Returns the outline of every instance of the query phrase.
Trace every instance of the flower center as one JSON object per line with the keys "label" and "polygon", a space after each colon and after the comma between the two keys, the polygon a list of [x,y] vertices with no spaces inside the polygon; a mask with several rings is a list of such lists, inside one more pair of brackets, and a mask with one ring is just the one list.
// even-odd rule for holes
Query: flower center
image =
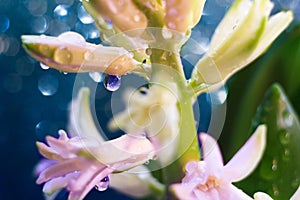
{"label": "flower center", "polygon": [[213,188],[216,188],[220,186],[221,185],[221,181],[216,177],[214,176],[209,176],[207,179],[206,183],[204,184],[200,184],[196,187],[199,189],[205,192]]}

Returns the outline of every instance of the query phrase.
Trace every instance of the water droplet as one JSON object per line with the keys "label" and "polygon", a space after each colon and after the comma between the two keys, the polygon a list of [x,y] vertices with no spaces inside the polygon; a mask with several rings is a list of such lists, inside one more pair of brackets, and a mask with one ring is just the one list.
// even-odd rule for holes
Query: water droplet
{"label": "water droplet", "polygon": [[291,156],[290,155],[290,150],[288,149],[284,149],[284,151],[282,155],[282,160],[285,161],[289,161]]}
{"label": "water droplet", "polygon": [[280,130],[278,134],[279,134],[279,137],[280,141],[283,145],[287,145],[290,141],[291,137],[291,134],[285,130],[283,129],[281,130]]}
{"label": "water droplet", "polygon": [[[52,52],[51,51],[50,47],[49,46],[45,44],[40,44],[38,48],[39,48],[39,52],[44,56],[47,57],[51,57]],[[42,38],[46,36],[41,36]]]}
{"label": "water droplet", "polygon": [[84,56],[85,60],[92,60],[94,57],[93,53],[89,51],[85,52]]}
{"label": "water droplet", "polygon": [[89,72],[89,76],[96,82],[98,83],[103,81],[104,77],[103,79],[103,73],[99,72]]}
{"label": "water droplet", "polygon": [[83,5],[79,6],[78,7],[78,17],[80,21],[84,24],[90,24],[94,22],[93,18],[88,14],[83,6]]}
{"label": "water droplet", "polygon": [[58,86],[59,83],[57,78],[55,76],[48,74],[41,77],[38,82],[38,88],[41,93],[45,96],[49,96],[53,95],[57,92]]}
{"label": "water droplet", "polygon": [[103,191],[107,190],[107,189],[109,185],[109,178],[107,175],[106,177],[102,179],[99,183],[95,185],[95,189],[99,191]]}
{"label": "water droplet", "polygon": [[40,63],[40,67],[45,70],[49,69],[50,67],[45,64],[41,62]]}
{"label": "water droplet", "polygon": [[171,39],[173,35],[172,32],[167,28],[165,26],[162,30],[162,36],[166,39]]}
{"label": "water droplet", "polygon": [[176,29],[176,24],[174,23],[170,22],[167,24],[168,28],[172,29]]}
{"label": "water droplet", "polygon": [[67,72],[63,72],[64,76],[65,75],[69,74]]}
{"label": "water droplet", "polygon": [[146,54],[150,56],[151,56],[152,52],[152,49],[151,48],[147,48],[146,50]]}
{"label": "water droplet", "polygon": [[273,159],[272,166],[272,170],[275,171],[277,170],[278,164],[276,159]]}
{"label": "water droplet", "polygon": [[283,115],[285,125],[290,126],[294,125],[293,124],[293,117],[288,110],[286,110],[282,113],[282,117]]}
{"label": "water droplet", "polygon": [[269,157],[265,157],[261,162],[261,164],[259,169],[260,175],[263,179],[268,180],[272,180],[277,177],[279,169],[278,171],[277,159],[272,159]]}
{"label": "water droplet", "polygon": [[168,12],[169,15],[173,16],[177,16],[178,14],[178,13],[177,9],[171,8]]}
{"label": "water droplet", "polygon": [[65,47],[61,47],[57,49],[56,49],[54,53],[54,60],[58,63],[63,64],[67,64],[71,63],[72,59],[72,55],[70,51]]}
{"label": "water droplet", "polygon": [[151,162],[149,160],[144,163],[147,165]]}
{"label": "water droplet", "polygon": [[107,90],[111,91],[115,91],[118,90],[121,84],[121,77],[114,75],[106,75],[104,81],[104,86]]}
{"label": "water droplet", "polygon": [[64,42],[66,42],[72,44],[79,44],[77,45],[85,46],[86,42],[85,43],[85,38],[81,35],[78,33],[70,31],[62,33],[58,37],[58,39]]}
{"label": "water droplet", "polygon": [[135,15],[134,17],[134,21],[137,22],[141,21],[140,20],[140,16],[139,15]]}

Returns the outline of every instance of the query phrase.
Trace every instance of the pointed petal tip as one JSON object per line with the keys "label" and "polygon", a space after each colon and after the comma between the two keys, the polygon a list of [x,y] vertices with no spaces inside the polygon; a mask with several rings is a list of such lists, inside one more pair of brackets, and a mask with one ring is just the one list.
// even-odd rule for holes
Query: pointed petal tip
{"label": "pointed petal tip", "polygon": [[254,200],[273,200],[268,194],[261,192],[256,192],[254,195]]}

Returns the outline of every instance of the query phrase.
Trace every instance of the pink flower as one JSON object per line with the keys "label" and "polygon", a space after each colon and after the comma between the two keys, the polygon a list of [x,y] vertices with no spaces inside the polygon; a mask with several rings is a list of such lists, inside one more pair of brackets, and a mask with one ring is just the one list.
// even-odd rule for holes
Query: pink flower
{"label": "pink flower", "polygon": [[233,182],[237,182],[243,179],[247,176],[254,170],[262,156],[266,145],[266,127],[263,125],[258,127],[255,133],[251,137],[226,165],[224,165],[221,153],[216,141],[212,137],[207,134],[201,134],[200,139],[203,145],[203,161],[198,162],[194,161],[190,161],[186,166],[186,175],[183,179],[181,184],[175,184],[171,185],[171,189],[180,200],[191,200],[195,199],[208,200],[242,200],[253,199],[232,184]]}
{"label": "pink flower", "polygon": [[107,176],[115,171],[120,172],[143,164],[154,156],[154,148],[147,138],[141,135],[140,136],[124,135],[116,139],[99,144],[79,137],[69,138],[64,131],[60,131],[60,136],[58,139],[48,136],[46,139],[48,145],[37,141],[38,151],[46,158],[55,162],[47,166],[42,169],[36,182],[39,184],[46,182],[42,190],[47,194],[50,194],[62,188],[65,188],[70,191],[69,196],[70,200],[79,199],[83,199],[92,188],[98,187],[98,190],[105,189],[108,180]]}

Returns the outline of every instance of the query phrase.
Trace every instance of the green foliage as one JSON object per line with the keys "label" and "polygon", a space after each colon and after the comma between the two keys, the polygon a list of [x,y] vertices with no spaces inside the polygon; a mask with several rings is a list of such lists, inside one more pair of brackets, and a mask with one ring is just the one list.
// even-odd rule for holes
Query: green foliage
{"label": "green foliage", "polygon": [[274,84],[268,91],[263,102],[258,109],[254,119],[253,128],[257,127],[260,124],[266,124],[268,128],[267,137],[267,146],[263,158],[257,168],[249,177],[238,184],[238,186],[246,192],[252,194],[258,191],[263,191],[267,193],[275,199],[281,200],[284,199],[289,199],[299,186],[300,182],[300,160],[298,159],[300,155],[300,147],[299,143],[300,139],[300,124],[296,115],[281,87],[277,84]]}

